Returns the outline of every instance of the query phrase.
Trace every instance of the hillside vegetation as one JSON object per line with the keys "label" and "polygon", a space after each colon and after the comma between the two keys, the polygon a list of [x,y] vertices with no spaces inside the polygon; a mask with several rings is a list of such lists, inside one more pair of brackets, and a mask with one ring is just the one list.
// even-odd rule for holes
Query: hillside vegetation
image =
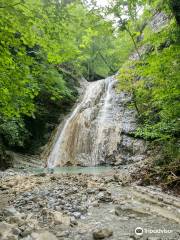
{"label": "hillside vegetation", "polygon": [[132,101],[131,106],[137,110],[138,116],[139,127],[135,133],[135,136],[150,141],[152,148],[156,149],[156,154],[154,162],[150,164],[150,169],[145,169],[143,178],[144,182],[150,183],[152,181],[160,182],[162,181],[166,184],[163,186],[177,186],[179,183],[180,168],[179,151],[179,127],[180,105],[179,101],[180,87],[180,67],[179,63],[180,45],[179,16],[180,4],[176,1],[152,1],[150,5],[144,5],[144,11],[142,16],[132,21],[131,16],[125,24],[129,27],[134,35],[141,41],[136,41],[136,54],[126,61],[119,72],[119,89],[132,93]]}

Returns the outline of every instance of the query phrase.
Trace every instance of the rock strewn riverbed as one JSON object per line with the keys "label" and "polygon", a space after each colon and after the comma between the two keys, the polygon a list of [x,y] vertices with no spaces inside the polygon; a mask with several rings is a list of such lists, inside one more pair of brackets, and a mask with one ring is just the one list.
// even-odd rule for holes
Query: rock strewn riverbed
{"label": "rock strewn riverbed", "polygon": [[[179,198],[171,197],[153,188],[146,188],[134,186],[124,186],[128,182],[121,178],[119,174],[103,175],[94,176],[85,174],[75,174],[71,175],[67,174],[42,174],[36,175],[29,174],[25,175],[6,176],[0,180],[0,240],[16,240],[20,239],[27,240],[54,240],[58,239],[69,240],[85,240],[98,239],[121,240],[146,239],[150,240],[154,239],[170,239],[175,240],[180,238],[179,224],[180,220],[179,212],[180,202]],[[140,227],[144,229],[144,233],[141,237],[134,233],[136,227]],[[158,230],[169,230],[171,233],[147,233],[147,231]]]}

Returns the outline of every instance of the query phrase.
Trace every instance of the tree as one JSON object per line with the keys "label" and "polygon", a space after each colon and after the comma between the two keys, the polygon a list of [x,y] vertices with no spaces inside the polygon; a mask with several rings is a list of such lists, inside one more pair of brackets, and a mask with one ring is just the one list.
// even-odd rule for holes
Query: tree
{"label": "tree", "polygon": [[139,57],[140,60],[141,58],[141,56],[137,45],[136,38],[138,35],[136,22],[138,17],[138,11],[142,6],[142,2],[141,0],[137,1],[131,0],[117,0],[113,2],[113,6],[111,6],[108,10],[108,14],[110,13],[114,15],[117,20],[119,30],[123,31],[124,29],[128,33],[134,45],[136,51]]}
{"label": "tree", "polygon": [[[88,75],[88,65],[91,72],[92,78],[97,78],[102,75],[106,76],[114,69],[113,64],[118,63],[118,59],[115,61],[109,61],[108,57],[113,55],[116,47],[113,43],[115,38],[112,34],[112,25],[100,15],[98,10],[93,12],[88,9],[86,5],[80,1],[34,0],[18,1],[2,0],[0,6],[0,60],[0,93],[1,97],[0,102],[0,132],[7,145],[23,145],[25,140],[30,137],[31,132],[28,132],[29,126],[26,126],[25,120],[39,118],[42,112],[48,114],[47,107],[57,103],[64,109],[63,103],[73,102],[77,93],[74,86],[78,85],[77,80],[83,74]],[[100,48],[101,41],[104,42]],[[112,44],[107,41],[110,40]]]}

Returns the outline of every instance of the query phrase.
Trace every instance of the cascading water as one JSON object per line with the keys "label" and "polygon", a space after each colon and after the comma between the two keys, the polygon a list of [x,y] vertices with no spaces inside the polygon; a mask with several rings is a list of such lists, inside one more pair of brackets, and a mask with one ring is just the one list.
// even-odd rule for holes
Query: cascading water
{"label": "cascading water", "polygon": [[64,127],[59,134],[53,147],[48,158],[48,166],[51,167],[68,165],[72,165],[93,166],[105,163],[106,158],[114,152],[117,148],[117,144],[120,139],[121,124],[120,117],[121,117],[117,107],[116,94],[114,88],[116,81],[115,77],[110,77],[106,79],[93,82],[88,84],[84,97],[81,103],[79,103],[65,123]]}
{"label": "cascading water", "polygon": [[101,107],[97,117],[97,138],[95,141],[96,145],[92,153],[92,155],[93,165],[97,165],[99,162],[103,163],[105,157],[104,155],[105,145],[103,140],[107,135],[107,130],[111,128],[114,121],[113,116],[113,106],[112,101],[114,94],[114,92],[113,87],[116,82],[113,78],[109,78],[105,79],[105,97],[102,99],[103,101],[102,109]]}

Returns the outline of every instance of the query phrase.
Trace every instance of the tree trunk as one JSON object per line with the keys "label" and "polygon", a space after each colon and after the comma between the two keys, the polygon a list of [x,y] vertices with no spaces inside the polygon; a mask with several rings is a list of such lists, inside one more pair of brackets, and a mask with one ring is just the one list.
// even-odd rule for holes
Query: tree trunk
{"label": "tree trunk", "polygon": [[132,90],[132,99],[136,110],[139,116],[140,116],[140,112],[137,104],[136,95],[134,90]]}
{"label": "tree trunk", "polygon": [[139,52],[138,47],[134,38],[131,32],[128,27],[125,27],[126,30],[130,36],[132,40],[135,47],[137,53],[139,57],[140,60],[141,58],[141,56]]}

